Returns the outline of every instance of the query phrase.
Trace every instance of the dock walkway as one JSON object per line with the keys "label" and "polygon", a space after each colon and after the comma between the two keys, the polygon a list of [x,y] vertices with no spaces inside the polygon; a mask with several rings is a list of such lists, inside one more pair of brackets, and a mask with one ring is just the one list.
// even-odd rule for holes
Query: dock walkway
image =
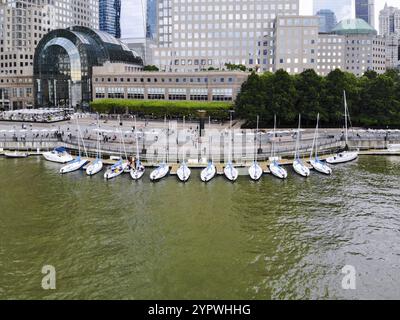
{"label": "dock walkway", "polygon": [[[389,156],[400,156],[400,151],[392,151],[380,149],[371,149],[373,150],[359,151],[359,155]],[[207,167],[207,163],[194,163],[188,162],[187,164],[189,168],[196,169],[202,169]],[[259,164],[263,170],[264,173],[270,173],[269,166],[271,161],[259,161]],[[278,161],[280,165],[285,166],[292,165],[294,160],[295,159],[287,159],[285,158]],[[180,165],[179,163],[170,163],[171,174],[175,176]],[[215,163],[218,175],[223,175],[225,163]],[[235,167],[242,168],[248,167],[253,163],[249,160],[248,162],[234,163]],[[117,161],[109,159],[102,159],[105,166],[112,165]],[[143,162],[144,166],[149,168],[158,166],[158,163],[150,162]],[[34,151],[28,152],[29,156],[40,156],[44,153],[40,151]],[[306,164],[308,168],[312,169],[311,165],[308,162],[308,158],[303,158],[304,163]],[[0,149],[0,156],[4,156],[9,150]],[[327,155],[322,155],[319,157],[322,161],[333,155]],[[86,158],[90,163],[96,159],[90,157]]]}

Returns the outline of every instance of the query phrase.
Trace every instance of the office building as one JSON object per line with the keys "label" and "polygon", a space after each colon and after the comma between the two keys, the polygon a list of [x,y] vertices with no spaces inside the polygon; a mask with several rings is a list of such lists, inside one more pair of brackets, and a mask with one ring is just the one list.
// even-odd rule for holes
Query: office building
{"label": "office building", "polygon": [[390,34],[385,36],[386,46],[386,68],[391,69],[391,68],[395,68],[399,69],[400,67],[400,34]]}
{"label": "office building", "polygon": [[331,32],[334,27],[336,26],[337,22],[336,16],[334,12],[328,9],[320,9],[316,14],[319,18],[319,32],[322,33],[327,33]]}
{"label": "office building", "polygon": [[230,0],[159,0],[158,13],[158,27],[157,40],[158,46],[154,51],[153,62],[160,70],[181,72],[206,70],[212,68],[224,69],[226,63],[241,64],[253,69],[259,69],[264,71],[273,70],[275,64],[273,51],[274,43],[274,24],[277,16],[299,16],[299,0],[267,0],[263,1],[253,0],[238,1]]}
{"label": "office building", "polygon": [[354,7],[353,0],[314,0],[313,3],[313,12],[315,15],[318,11],[323,10],[330,10],[335,13],[335,15],[337,19],[337,21],[341,21],[341,20],[354,18]]}
{"label": "office building", "polygon": [[13,108],[30,107],[33,103],[33,96],[32,98],[33,86],[32,78],[33,72],[33,62],[34,50],[43,36],[53,29],[64,28],[74,25],[79,25],[98,29],[99,24],[98,7],[98,0],[76,0],[72,1],[68,0],[38,0],[34,1],[30,0],[0,0],[0,88],[1,92],[0,103],[0,108],[5,109]]}
{"label": "office building", "polygon": [[326,34],[324,33],[319,35],[318,40],[318,47],[317,68],[316,72],[320,75],[325,76],[335,69],[345,70],[345,62],[346,40],[345,35]]}
{"label": "office building", "polygon": [[373,27],[375,26],[375,11],[374,0],[355,0],[355,17],[363,20]]}
{"label": "office building", "polygon": [[241,88],[242,83],[247,80],[249,73],[236,71],[215,71],[193,72],[141,72],[122,64],[108,64],[93,68],[93,100],[107,98],[121,99],[152,100],[169,100],[206,101],[234,101]]}
{"label": "office building", "polygon": [[379,31],[380,35],[384,35],[383,36],[395,33],[400,33],[400,9],[393,7],[387,6],[387,4],[386,3],[384,9],[380,11],[379,18]]}
{"label": "office building", "polygon": [[157,24],[158,18],[158,0],[147,0],[146,17],[146,38],[153,40],[157,39],[157,30],[158,22]]}
{"label": "office building", "polygon": [[70,107],[87,109],[92,98],[92,79],[93,67],[106,64],[121,63],[135,71],[142,70],[143,64],[141,57],[137,56],[124,44],[106,32],[96,30],[85,27],[70,27],[72,28],[54,30],[45,35],[36,48],[34,60],[34,86],[35,106],[50,107]]}
{"label": "office building", "polygon": [[121,26],[120,22],[121,16],[121,0],[99,0],[99,27],[101,31],[104,31],[112,35],[117,38],[121,38]]}
{"label": "office building", "polygon": [[368,70],[373,70],[380,74],[384,73],[386,70],[386,43],[385,38],[377,35],[377,31],[371,26],[361,19],[348,19],[342,21],[333,29],[333,33],[339,36],[344,36],[346,45],[345,52],[345,61],[344,70],[352,73],[357,76],[361,76]]}
{"label": "office building", "polygon": [[296,74],[308,69],[317,69],[318,34],[319,24],[319,18],[315,16],[295,16],[291,17],[277,17],[276,21],[275,54],[275,70],[283,69],[292,74]]}

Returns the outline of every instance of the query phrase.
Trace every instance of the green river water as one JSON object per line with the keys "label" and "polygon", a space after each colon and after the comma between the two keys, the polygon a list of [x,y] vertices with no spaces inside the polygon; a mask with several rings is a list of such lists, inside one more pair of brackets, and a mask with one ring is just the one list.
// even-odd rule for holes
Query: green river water
{"label": "green river water", "polygon": [[[142,182],[133,182],[128,174],[108,182],[104,181],[102,175],[90,178],[79,171],[62,177],[58,173],[60,166],[34,157],[24,160],[0,159],[0,299],[335,299],[400,298],[400,157],[370,157],[362,156],[356,162],[335,166],[331,178],[314,173],[307,179],[296,176],[290,168],[288,181],[281,181],[267,174],[257,183],[242,175],[234,185],[220,176],[208,184],[201,183],[198,171],[193,171],[191,180],[186,184],[179,183],[172,175],[159,183],[149,183],[148,171]],[[42,290],[43,265],[53,265],[57,272],[57,290]],[[342,290],[342,267],[346,265],[353,265],[356,269],[356,290]]]}

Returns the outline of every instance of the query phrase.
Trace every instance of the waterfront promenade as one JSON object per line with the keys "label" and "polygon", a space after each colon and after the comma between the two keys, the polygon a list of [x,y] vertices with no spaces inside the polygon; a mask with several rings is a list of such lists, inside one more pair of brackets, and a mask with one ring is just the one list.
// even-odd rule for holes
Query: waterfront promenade
{"label": "waterfront promenade", "polygon": [[[109,159],[111,155],[125,155],[125,151],[128,156],[136,155],[136,139],[138,139],[139,150],[142,161],[152,164],[164,161],[173,164],[179,162],[184,156],[190,165],[205,165],[210,157],[216,163],[223,163],[231,158],[236,164],[248,163],[254,160],[255,150],[259,161],[266,161],[271,155],[272,142],[275,142],[276,155],[287,159],[292,157],[294,153],[297,129],[286,128],[277,130],[275,140],[271,128],[262,128],[256,136],[254,130],[241,130],[241,122],[233,122],[232,131],[229,123],[207,123],[202,136],[199,135],[198,122],[187,122],[184,127],[182,121],[169,121],[165,123],[161,121],[128,120],[124,119],[120,122],[116,120],[101,120],[98,130],[95,115],[79,116],[78,121],[85,145],[86,150],[89,158],[95,158],[97,138],[101,140],[101,150],[105,159]],[[53,124],[10,122],[0,122],[0,148],[7,150],[25,150],[37,153],[49,150],[57,146],[64,146],[76,154],[78,133],[75,120]],[[358,129],[350,132],[350,145],[364,151],[372,149],[377,150],[384,150],[389,143],[400,143],[400,130],[387,131],[383,130],[364,130]],[[319,143],[321,155],[331,153],[344,146],[343,133],[340,129],[320,129]],[[314,129],[304,129],[301,134],[301,144],[300,149],[303,157],[308,157],[313,143]],[[124,140],[121,144],[121,132]]]}

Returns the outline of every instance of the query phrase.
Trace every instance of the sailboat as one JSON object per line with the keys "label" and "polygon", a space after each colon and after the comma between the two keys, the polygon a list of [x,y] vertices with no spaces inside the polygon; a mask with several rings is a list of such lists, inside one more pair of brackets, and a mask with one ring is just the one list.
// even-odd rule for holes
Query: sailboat
{"label": "sailboat", "polygon": [[[128,168],[129,164],[126,160],[124,161],[121,154],[121,149],[120,150],[120,159],[105,172],[104,177],[107,180],[109,180],[117,177],[124,173],[127,168]],[[125,146],[123,138],[123,134],[121,129],[120,131],[120,148],[121,148],[121,144],[123,144],[125,153],[125,157],[127,158]]]}
{"label": "sailboat", "polygon": [[131,168],[130,173],[131,177],[133,180],[137,180],[141,179],[145,172],[145,168],[141,162],[140,159],[139,144],[138,140],[139,138],[137,133],[136,135],[136,152],[135,167],[133,168]]}
{"label": "sailboat", "polygon": [[80,169],[88,162],[87,160],[82,158],[81,155],[81,151],[80,142],[82,138],[82,141],[83,145],[86,156],[87,158],[87,154],[83,138],[81,135],[80,129],[78,124],[78,120],[76,118],[76,123],[78,134],[78,138],[77,136],[78,142],[78,157],[60,169],[60,174],[64,174],[76,171]]}
{"label": "sailboat", "polygon": [[271,156],[270,160],[272,161],[269,166],[269,168],[272,174],[278,178],[282,179],[286,179],[287,177],[287,171],[282,167],[280,165],[277,160],[279,159],[275,156],[275,146],[276,126],[276,115],[274,115],[274,127],[272,145]]}
{"label": "sailboat", "polygon": [[[165,158],[163,162],[159,164],[159,165],[156,169],[151,172],[150,176],[150,180],[153,181],[158,181],[165,177],[169,172],[169,167],[167,164],[167,144],[166,142],[165,149]],[[168,123],[167,134],[167,141],[169,138],[169,125]],[[164,123],[166,126],[166,118],[165,116]]]}
{"label": "sailboat", "polygon": [[349,151],[348,142],[348,123],[349,113],[348,109],[346,96],[346,92],[344,90],[344,97],[345,119],[345,143],[346,141],[345,149],[344,151],[326,159],[327,163],[332,164],[336,164],[348,162],[355,160],[358,158],[358,151]]}
{"label": "sailboat", "polygon": [[255,133],[254,142],[254,159],[252,164],[249,168],[249,174],[252,180],[258,181],[261,177],[263,173],[262,169],[258,163],[257,160],[258,156],[257,155],[257,145],[259,130],[259,116],[257,116],[257,128]]}
{"label": "sailboat", "polygon": [[[189,180],[191,173],[191,171],[187,164],[185,160],[185,144],[184,144],[182,152],[183,153],[182,160],[181,164],[177,171],[177,175],[180,181],[185,182],[186,182]],[[185,130],[185,117],[183,117],[183,127]]]}
{"label": "sailboat", "polygon": [[310,170],[303,162],[300,158],[300,150],[299,152],[300,146],[301,125],[301,116],[299,113],[299,122],[297,134],[296,139],[295,155],[294,156],[293,168],[295,172],[304,177],[306,177],[310,176]]}
{"label": "sailboat", "polygon": [[232,131],[232,113],[230,116],[230,139],[229,158],[227,163],[225,167],[224,168],[224,174],[227,179],[232,182],[236,181],[238,177],[238,170],[233,166],[232,159],[232,142],[233,138]]}
{"label": "sailboat", "polygon": [[211,152],[212,141],[212,137],[213,136],[209,135],[209,159],[207,167],[201,171],[200,177],[203,182],[208,182],[214,178],[216,174],[216,168],[213,162],[212,151]]}
{"label": "sailboat", "polygon": [[[310,156],[310,163],[313,168],[317,171],[324,174],[328,175],[332,174],[332,169],[318,158],[318,141],[319,135],[318,137],[319,123],[319,114],[318,112],[317,118],[317,122],[314,137],[312,148]],[[313,159],[314,148],[315,150],[315,156]]]}
{"label": "sailboat", "polygon": [[88,176],[92,176],[100,172],[103,168],[103,162],[101,156],[100,136],[100,132],[99,119],[97,119],[97,145],[96,158],[86,169],[86,173]]}

